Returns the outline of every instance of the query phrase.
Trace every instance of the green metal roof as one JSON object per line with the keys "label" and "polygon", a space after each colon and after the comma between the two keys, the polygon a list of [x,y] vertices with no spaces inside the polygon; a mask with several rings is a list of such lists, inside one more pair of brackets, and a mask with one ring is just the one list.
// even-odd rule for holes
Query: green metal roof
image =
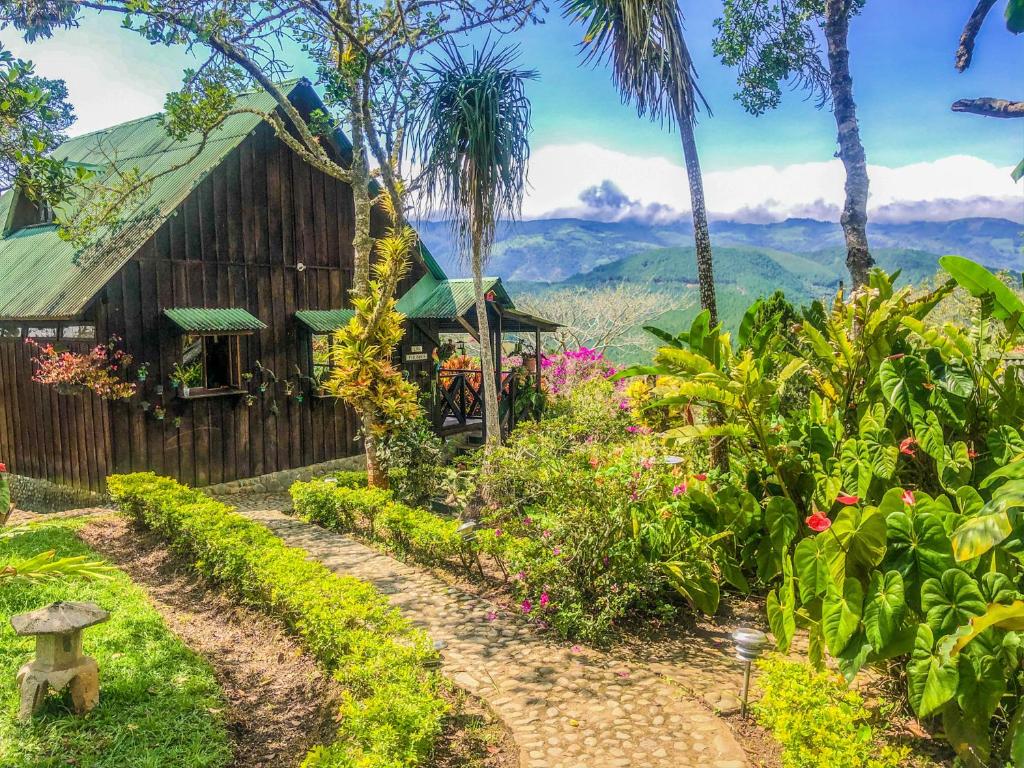
{"label": "green metal roof", "polygon": [[296,312],[296,318],[314,333],[319,334],[329,334],[346,327],[351,319],[355,314],[354,310],[348,309],[337,309],[333,310],[304,310]]}
{"label": "green metal roof", "polygon": [[[238,94],[235,107],[253,111],[232,115],[212,133],[204,146],[197,132],[179,143],[166,134],[158,114],[70,139],[54,151],[53,156],[97,170],[93,182],[105,184],[117,181],[114,165],[122,170],[136,168],[145,176],[157,176],[146,193],[133,201],[123,213],[116,232],[109,230],[96,232],[97,245],[82,251],[59,237],[55,226],[39,226],[24,228],[0,237],[0,320],[68,319],[80,314],[94,296],[122,268],[213,168],[263,121],[259,113],[269,113],[278,106],[271,95],[262,90]],[[0,197],[0,224],[7,222],[18,191],[9,190]],[[440,281],[446,276],[425,247],[421,247],[421,255],[431,277]],[[89,201],[85,193],[58,209],[62,216],[72,215]],[[296,80],[282,84],[290,95],[298,88],[312,88],[306,80]],[[338,140],[343,146],[351,146],[339,131]]]}
{"label": "green metal roof", "polygon": [[249,333],[265,329],[268,326],[244,309],[236,308],[173,308],[164,310],[164,314],[183,331],[191,333]]}
{"label": "green metal roof", "polygon": [[[464,316],[475,305],[475,293],[473,279],[467,278],[437,280],[428,275],[422,278],[398,301],[396,309],[407,317],[415,319],[440,318],[455,318]],[[502,285],[500,279],[495,277],[484,277],[484,292],[493,291],[499,303],[504,307],[513,307],[512,301]]]}

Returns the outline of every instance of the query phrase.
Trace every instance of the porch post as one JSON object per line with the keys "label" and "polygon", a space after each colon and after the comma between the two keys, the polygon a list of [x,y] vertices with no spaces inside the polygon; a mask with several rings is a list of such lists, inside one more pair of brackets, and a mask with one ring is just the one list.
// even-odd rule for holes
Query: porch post
{"label": "porch post", "polygon": [[541,341],[541,333],[539,327],[535,329],[535,358],[536,362],[535,385],[537,393],[542,392],[541,381],[541,366],[542,362]]}

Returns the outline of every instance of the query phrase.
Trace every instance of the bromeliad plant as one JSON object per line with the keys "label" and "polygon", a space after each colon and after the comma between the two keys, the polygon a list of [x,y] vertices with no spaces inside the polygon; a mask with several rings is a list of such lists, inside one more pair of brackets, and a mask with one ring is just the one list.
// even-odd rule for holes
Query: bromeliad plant
{"label": "bromeliad plant", "polygon": [[[781,651],[788,649],[798,628],[807,632],[810,659],[821,665],[827,651],[850,679],[869,663],[899,664],[905,670],[909,702],[920,718],[941,714],[946,735],[966,765],[985,766],[994,758],[1024,762],[1024,720],[1021,633],[1024,629],[1024,384],[1003,359],[1024,335],[1024,303],[995,276],[964,258],[944,257],[942,264],[953,280],[923,297],[894,287],[894,278],[875,270],[867,287],[847,297],[840,293],[829,310],[818,303],[804,311],[801,321],[783,329],[756,304],[745,316],[735,351],[728,336],[699,318],[688,334],[658,334],[666,343],[651,366],[625,372],[653,377],[656,400],[647,407],[680,414],[693,405],[721,409],[723,424],[692,424],[688,418],[672,417],[663,437],[674,442],[729,437],[732,448],[732,471],[718,478],[714,506],[722,530],[732,533],[730,553],[742,574],[772,587],[767,600],[768,618]],[[930,323],[928,313],[958,285],[977,299],[977,314],[966,327]]]}

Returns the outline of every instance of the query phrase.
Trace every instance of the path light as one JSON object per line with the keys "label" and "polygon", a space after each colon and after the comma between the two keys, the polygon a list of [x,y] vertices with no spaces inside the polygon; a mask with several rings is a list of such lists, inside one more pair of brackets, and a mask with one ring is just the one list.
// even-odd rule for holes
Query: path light
{"label": "path light", "polygon": [[762,631],[751,628],[740,628],[733,633],[732,638],[736,644],[737,658],[744,663],[744,678],[741,697],[741,715],[746,718],[750,677],[751,673],[752,662],[759,658],[768,643],[767,635]]}
{"label": "path light", "polygon": [[676,465],[680,464],[684,462],[684,458],[679,456],[671,455],[667,455],[662,458],[662,462],[669,465]]}
{"label": "path light", "polygon": [[19,719],[26,721],[41,708],[49,689],[58,692],[69,686],[75,713],[84,714],[95,708],[99,700],[99,679],[97,661],[82,654],[82,631],[86,628],[107,621],[110,614],[93,603],[81,602],[56,602],[44,608],[11,617],[10,622],[18,636],[36,636],[36,658],[22,667],[16,675],[21,692]]}

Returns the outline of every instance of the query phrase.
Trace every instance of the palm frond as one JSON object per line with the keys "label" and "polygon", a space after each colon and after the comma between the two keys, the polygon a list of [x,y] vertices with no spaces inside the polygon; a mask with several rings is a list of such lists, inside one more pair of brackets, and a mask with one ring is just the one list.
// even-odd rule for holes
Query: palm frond
{"label": "palm frond", "polygon": [[614,81],[625,103],[634,103],[640,115],[669,123],[694,121],[701,104],[710,112],[710,107],[697,85],[697,72],[683,35],[683,18],[677,0],[562,0],[564,16],[584,26],[586,30],[582,43],[586,61],[597,64],[607,62],[611,64]]}
{"label": "palm frond", "polygon": [[495,221],[518,217],[527,180],[531,107],[524,88],[525,82],[536,77],[536,71],[517,68],[517,48],[497,49],[488,42],[466,61],[454,45],[448,45],[427,69],[429,95],[424,101],[416,121],[417,129],[414,143],[423,165],[422,185],[428,205],[435,206],[450,217],[454,231],[461,241],[479,240],[483,254],[487,255],[494,240]]}

